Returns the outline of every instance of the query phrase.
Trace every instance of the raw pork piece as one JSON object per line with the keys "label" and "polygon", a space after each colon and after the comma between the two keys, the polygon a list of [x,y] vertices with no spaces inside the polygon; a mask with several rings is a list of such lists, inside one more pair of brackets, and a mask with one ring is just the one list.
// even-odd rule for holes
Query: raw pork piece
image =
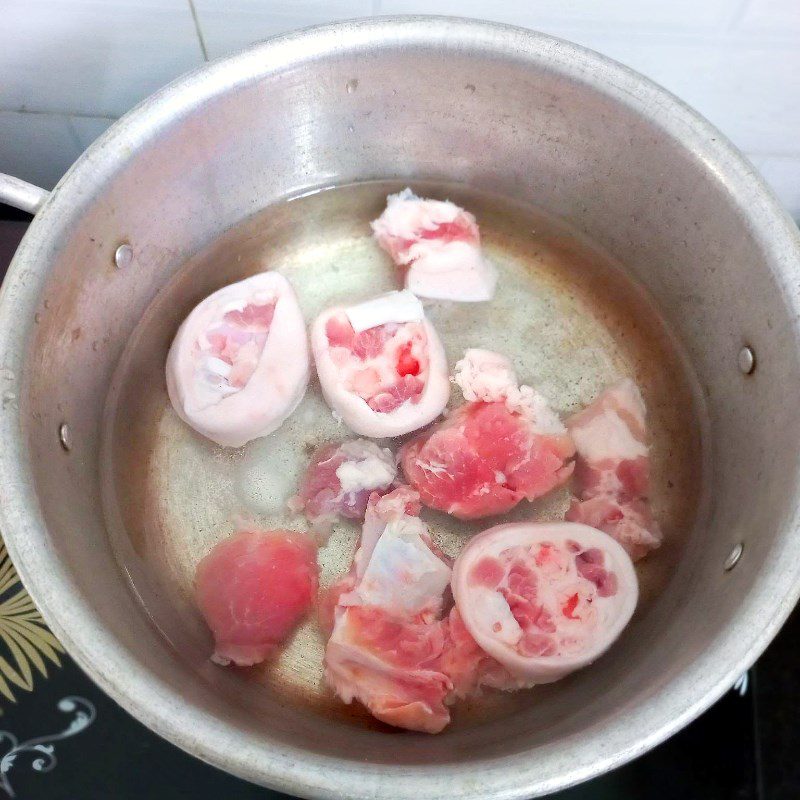
{"label": "raw pork piece", "polygon": [[403,447],[399,456],[407,481],[419,492],[423,503],[465,520],[507,512],[523,499],[534,500],[561,484],[570,476],[573,466],[569,461],[574,453],[574,445],[564,426],[543,397],[527,386],[519,386],[510,362],[501,355],[484,350],[469,350],[456,366],[455,377],[468,401],[437,426]]}
{"label": "raw pork piece", "polygon": [[636,561],[661,544],[662,534],[652,515],[648,501],[649,487],[649,455],[645,422],[645,406],[637,386],[629,378],[605,390],[589,407],[566,421],[577,448],[576,471],[576,489],[579,499],[574,499],[565,519],[587,524],[605,531],[619,542]]}
{"label": "raw pork piece", "polygon": [[377,718],[393,726],[431,733],[438,733],[448,724],[450,717],[445,701],[453,686],[438,666],[445,643],[445,627],[441,619],[443,596],[450,579],[451,570],[445,558],[433,546],[423,522],[413,514],[420,510],[416,494],[404,486],[387,495],[370,497],[360,544],[350,575],[329,591],[328,596],[336,599],[333,628],[325,653],[325,676],[328,683],[346,704],[358,699]]}
{"label": "raw pork piece", "polygon": [[518,523],[495,526],[470,540],[453,566],[452,587],[456,606],[465,626],[480,648],[499,662],[513,676],[528,685],[552,682],[596,660],[617,638],[631,618],[638,599],[638,583],[631,559],[618,543],[601,531],[576,523]]}
{"label": "raw pork piece", "polygon": [[251,440],[265,436],[277,429],[294,410],[304,395],[309,377],[309,354],[305,324],[292,287],[284,277],[274,272],[265,272],[218,290],[196,306],[180,327],[169,352],[166,369],[169,397],[178,415],[195,430],[222,446],[239,447]]}
{"label": "raw pork piece", "polygon": [[442,344],[434,328],[426,318],[419,300],[410,291],[388,293],[354,306],[328,309],[318,316],[312,328],[312,346],[323,393],[328,403],[350,429],[360,435],[377,438],[398,436],[415,430],[429,423],[441,413],[447,402],[450,390],[446,358]]}
{"label": "raw pork piece", "polygon": [[315,599],[317,588],[316,547],[306,535],[288,530],[239,532],[218,544],[198,565],[195,578],[196,600],[202,614],[214,635],[215,649],[212,660],[223,665],[249,666],[267,659],[290,634],[307,613]]}
{"label": "raw pork piece", "polygon": [[482,254],[478,227],[474,216],[450,202],[418,198],[408,187],[398,194],[388,196],[385,212],[371,224],[376,240],[399,267],[406,268],[405,287],[420,297],[468,302],[491,300],[494,295],[497,277],[495,268]]}
{"label": "raw pork piece", "polygon": [[482,687],[487,687],[507,691],[530,687],[532,684],[523,678],[515,677],[499,662],[480,647],[467,629],[457,608],[453,607],[445,624],[445,643],[439,662],[439,667],[452,683],[452,690],[448,698],[448,702],[479,694]]}
{"label": "raw pork piece", "polygon": [[290,508],[295,511],[304,511],[315,530],[321,533],[329,533],[333,522],[339,517],[363,521],[368,500],[372,492],[385,493],[394,485],[397,469],[392,452],[368,440],[359,439],[325,445],[317,450],[306,472],[298,495],[289,501]]}

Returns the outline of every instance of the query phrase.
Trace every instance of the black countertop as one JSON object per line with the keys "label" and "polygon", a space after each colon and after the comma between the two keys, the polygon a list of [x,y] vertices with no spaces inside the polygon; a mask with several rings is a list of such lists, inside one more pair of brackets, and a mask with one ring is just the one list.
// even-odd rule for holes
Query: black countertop
{"label": "black countertop", "polygon": [[[97,688],[66,655],[50,650],[61,666],[46,656],[39,658],[46,674],[30,659],[31,676],[24,675],[9,650],[3,632],[7,618],[19,613],[24,597],[22,587],[0,559],[0,793],[26,800],[140,800],[224,798],[231,800],[286,797],[232,777],[189,756],[143,727]],[[605,776],[552,796],[549,800],[672,800],[677,797],[704,800],[799,800],[800,792],[800,728],[797,723],[800,700],[800,612],[796,611],[778,638],[749,673],[745,691],[732,691],[699,719],[647,755]],[[29,218],[0,206],[0,276],[4,272]],[[3,690],[4,660],[11,665],[20,681],[6,680],[7,695]]]}

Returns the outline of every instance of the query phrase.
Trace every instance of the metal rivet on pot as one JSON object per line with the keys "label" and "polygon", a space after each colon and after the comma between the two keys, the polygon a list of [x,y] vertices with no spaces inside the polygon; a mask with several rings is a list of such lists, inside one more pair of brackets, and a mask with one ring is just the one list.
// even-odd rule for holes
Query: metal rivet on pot
{"label": "metal rivet on pot", "polygon": [[69,452],[72,448],[73,443],[71,430],[67,423],[62,423],[59,427],[58,432],[60,444],[65,451]]}
{"label": "metal rivet on pot", "polygon": [[359,83],[358,79],[354,78],[346,82],[346,90],[348,94],[352,94],[357,90]]}
{"label": "metal rivet on pot", "polygon": [[132,247],[126,243],[121,245],[116,249],[114,258],[115,264],[118,269],[122,269],[131,266],[133,259],[133,252]]}
{"label": "metal rivet on pot", "polygon": [[743,543],[738,543],[733,548],[724,562],[723,567],[725,571],[730,571],[736,566],[742,556],[744,547]]}
{"label": "metal rivet on pot", "polygon": [[740,371],[744,374],[749,375],[754,371],[756,363],[754,351],[748,346],[743,346],[739,352],[737,361]]}

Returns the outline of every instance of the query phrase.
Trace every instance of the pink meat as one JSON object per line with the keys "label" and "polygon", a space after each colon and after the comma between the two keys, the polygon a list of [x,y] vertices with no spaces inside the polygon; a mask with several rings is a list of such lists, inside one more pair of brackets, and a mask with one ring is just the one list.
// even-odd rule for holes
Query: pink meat
{"label": "pink meat", "polygon": [[278,428],[300,403],[307,387],[310,365],[305,322],[291,284],[278,272],[268,271],[223,287],[207,297],[194,308],[181,325],[169,350],[166,367],[167,388],[172,405],[178,415],[195,430],[221,446],[240,447],[254,439],[266,436]]}
{"label": "pink meat", "polygon": [[308,612],[315,598],[317,585],[316,547],[305,534],[285,530],[239,532],[218,544],[198,565],[195,580],[195,595],[198,606],[215,638],[215,649],[212,660],[224,665],[250,666],[270,657]]}
{"label": "pink meat", "polygon": [[400,460],[406,479],[419,493],[424,504],[463,519],[471,519],[507,512],[523,499],[534,500],[563,483],[571,474],[572,464],[568,462],[575,450],[568,434],[541,434],[524,414],[510,410],[505,402],[476,402],[463,405],[446,420],[401,449]]}
{"label": "pink meat", "polygon": [[262,304],[249,303],[241,310],[233,310],[224,314],[218,325],[210,328],[206,335],[209,345],[206,354],[217,358],[232,368],[226,379],[228,387],[240,389],[246,385],[256,368],[268,336],[275,310],[276,300],[271,300]]}
{"label": "pink meat", "polygon": [[[381,494],[388,492],[394,484],[396,473],[394,458],[388,449],[379,447],[372,442],[359,439],[340,443],[333,443],[322,446],[315,453],[303,479],[298,495],[289,501],[290,509],[304,512],[316,531],[323,533],[329,532],[332,524],[338,518],[343,518],[363,521],[369,497],[374,492]],[[354,482],[348,479],[345,471],[349,468],[360,480]],[[346,478],[344,486],[340,474]]]}
{"label": "pink meat", "polygon": [[321,622],[324,630],[332,621],[332,631],[325,653],[325,679],[346,704],[358,699],[378,719],[397,727],[432,733],[441,731],[450,720],[445,701],[452,689],[452,683],[439,667],[448,629],[441,618],[444,591],[449,581],[450,567],[431,541],[424,525],[415,515],[419,510],[419,501],[415,493],[405,486],[381,497],[374,493],[370,498],[360,544],[350,574],[326,592]]}
{"label": "pink meat", "polygon": [[336,617],[336,610],[339,605],[341,596],[354,590],[355,584],[355,575],[351,572],[328,587],[320,590],[317,609],[317,619],[321,633],[326,640],[330,638],[334,628]]}
{"label": "pink meat", "polygon": [[343,315],[337,315],[329,318],[326,323],[325,328],[325,333],[330,347],[341,347],[351,352],[354,348],[356,333],[348,319]]}
{"label": "pink meat", "polygon": [[480,232],[474,216],[468,212],[449,202],[425,200],[408,191],[390,197],[386,213],[371,225],[378,243],[398,265],[407,265],[420,256],[419,242],[436,242],[444,244],[459,241],[476,246],[480,246]]}
{"label": "pink meat", "polygon": [[387,413],[394,410],[407,400],[418,402],[425,387],[428,367],[427,338],[424,328],[418,323],[387,323],[356,333],[344,314],[328,318],[325,329],[332,358],[339,368],[348,388],[363,399],[374,412]]}
{"label": "pink meat", "polygon": [[355,606],[342,615],[326,650],[326,678],[341,698],[348,703],[355,699],[363,703],[374,717],[392,726],[429,733],[439,733],[449,722],[450,717],[445,701],[451,689],[451,683],[438,664],[444,644],[444,633],[441,623],[424,619],[396,617],[379,608]]}
{"label": "pink meat", "polygon": [[652,550],[658,548],[662,541],[662,534],[658,523],[654,520],[648,500],[639,499],[620,500],[612,494],[603,494],[584,500],[573,499],[564,519],[586,524],[604,531],[618,541],[635,561],[644,557]]}
{"label": "pink meat", "polygon": [[326,324],[326,333],[330,347],[341,347],[351,351],[361,361],[374,358],[380,355],[386,344],[399,329],[399,325],[391,323],[381,325],[356,333],[347,318],[343,317],[331,317]]}
{"label": "pink meat", "polygon": [[416,491],[402,484],[392,491],[382,496],[377,493],[369,498],[368,506],[369,516],[365,520],[371,531],[378,527],[382,531],[388,522],[404,515],[412,517],[418,517],[421,510],[419,495]]}
{"label": "pink meat", "polygon": [[[638,595],[637,579],[630,559],[622,547],[601,531],[576,523],[519,523],[496,526],[471,539],[454,564],[452,587],[457,610],[476,646],[511,675],[506,684],[529,685],[554,681],[592,662],[604,652],[623,630],[634,610]],[[460,685],[486,684],[485,671],[493,666],[477,655],[477,678],[467,672]]]}
{"label": "pink meat", "polygon": [[417,401],[424,389],[424,382],[414,375],[403,375],[398,378],[397,382],[388,387],[383,387],[366,402],[373,411],[381,413],[388,413],[395,410],[408,400]]}
{"label": "pink meat", "polygon": [[448,678],[453,686],[448,699],[450,702],[479,694],[482,687],[509,691],[524,687],[525,683],[511,675],[498,661],[481,649],[466,627],[457,608],[453,607],[445,623],[445,636],[444,645],[439,661],[439,668]]}
{"label": "pink meat", "polygon": [[378,243],[404,272],[406,288],[421,297],[425,297],[469,302],[490,300],[495,292],[496,270],[482,255],[479,230],[474,216],[451,202],[419,198],[409,188],[388,198],[386,210],[371,225]]}
{"label": "pink meat", "polygon": [[225,322],[238,327],[244,330],[267,333],[269,330],[274,315],[275,305],[275,300],[261,304],[255,303],[248,304],[241,310],[234,310],[227,312],[224,316]]}
{"label": "pink meat", "polygon": [[351,306],[330,308],[319,314],[312,326],[312,348],[323,394],[336,416],[355,433],[372,438],[382,438],[407,434],[428,424],[439,415],[446,406],[450,391],[446,354],[437,333],[425,316],[422,304],[411,292],[405,290],[385,293]]}
{"label": "pink meat", "polygon": [[575,482],[577,496],[567,512],[566,519],[587,524],[602,530],[622,544],[634,560],[640,559],[662,542],[662,533],[652,514],[648,498],[650,485],[648,448],[644,404],[638,389],[632,381],[625,380],[606,390],[588,407],[568,420],[567,425],[575,440],[577,452]]}

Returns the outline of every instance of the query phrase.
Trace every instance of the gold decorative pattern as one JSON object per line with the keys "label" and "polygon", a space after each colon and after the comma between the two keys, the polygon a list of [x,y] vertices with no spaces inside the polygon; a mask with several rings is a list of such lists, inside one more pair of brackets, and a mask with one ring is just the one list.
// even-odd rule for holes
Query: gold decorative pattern
{"label": "gold decorative pattern", "polygon": [[61,666],[59,654],[64,652],[62,646],[47,628],[43,619],[23,587],[4,545],[0,539],[0,697],[16,703],[15,691],[31,691],[38,676],[47,677],[48,662],[57,667]]}

